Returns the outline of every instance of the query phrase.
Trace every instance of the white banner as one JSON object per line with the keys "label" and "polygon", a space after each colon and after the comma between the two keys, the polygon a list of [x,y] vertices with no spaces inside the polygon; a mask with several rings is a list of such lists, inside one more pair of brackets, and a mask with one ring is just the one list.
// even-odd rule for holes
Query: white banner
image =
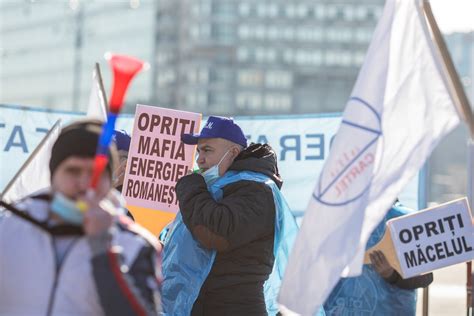
{"label": "white banner", "polygon": [[[305,210],[314,185],[314,179],[317,178],[328,155],[331,141],[339,126],[341,119],[340,114],[329,114],[321,115],[312,114],[308,115],[274,116],[246,117],[236,117],[235,121],[239,124],[251,142],[268,142],[275,150],[278,156],[278,166],[284,181],[282,191],[295,215],[301,216]],[[63,127],[72,120],[84,117],[84,113],[53,111],[46,111],[39,109],[18,106],[0,105],[0,193],[14,175],[54,123],[61,117]],[[400,196],[400,200],[407,206],[418,209],[418,177],[415,177],[407,186],[405,191]],[[123,129],[131,133],[133,126],[133,116],[128,114],[118,117],[116,129]]]}

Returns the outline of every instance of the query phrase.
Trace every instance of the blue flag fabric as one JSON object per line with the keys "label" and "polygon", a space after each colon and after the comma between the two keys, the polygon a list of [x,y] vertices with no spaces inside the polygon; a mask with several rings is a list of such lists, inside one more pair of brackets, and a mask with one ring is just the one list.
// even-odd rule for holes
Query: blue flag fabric
{"label": "blue flag fabric", "polygon": [[[346,278],[341,279],[330,295],[324,306],[327,315],[349,315],[360,316],[383,315],[416,315],[416,290],[404,290],[388,283],[373,269],[372,265],[364,265],[362,274],[358,277]],[[385,232],[386,223],[389,219],[408,214],[413,211],[404,207],[397,203],[387,214],[371,235],[367,244],[367,249],[378,243],[382,238]]]}
{"label": "blue flag fabric", "polygon": [[[165,315],[190,315],[193,305],[199,294],[201,287],[210,271],[216,256],[216,251],[203,248],[194,238],[183,222],[179,212],[165,240],[165,245],[162,265],[163,273],[162,302]],[[222,188],[228,184],[242,180],[250,180],[264,183],[272,189],[276,210],[274,250],[275,261],[273,270],[264,286],[265,299],[268,315],[274,315],[278,312],[277,297],[289,255],[297,233],[298,227],[289,207],[277,186],[270,178],[262,174],[248,171],[237,172],[229,170],[225,175],[218,179],[209,189],[214,199],[218,201],[222,199]]]}

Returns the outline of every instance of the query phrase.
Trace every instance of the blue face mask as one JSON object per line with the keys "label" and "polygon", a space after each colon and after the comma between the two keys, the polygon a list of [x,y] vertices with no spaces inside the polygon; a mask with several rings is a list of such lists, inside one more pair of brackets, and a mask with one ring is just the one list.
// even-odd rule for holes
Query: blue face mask
{"label": "blue face mask", "polygon": [[56,192],[51,203],[50,207],[51,211],[61,217],[65,222],[76,225],[82,225],[84,218],[84,214],[77,206],[76,202],[68,198],[62,193]]}
{"label": "blue face mask", "polygon": [[230,149],[226,151],[226,152],[217,164],[213,166],[201,174],[203,176],[206,183],[208,187],[212,186],[212,184],[214,184],[220,176],[219,173],[219,166],[220,164],[226,156]]}

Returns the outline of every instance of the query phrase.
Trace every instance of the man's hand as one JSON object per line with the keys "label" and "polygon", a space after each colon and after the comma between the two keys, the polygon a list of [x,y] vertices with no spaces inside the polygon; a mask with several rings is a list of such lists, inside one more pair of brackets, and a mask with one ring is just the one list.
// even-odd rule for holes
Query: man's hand
{"label": "man's hand", "polygon": [[99,206],[99,201],[94,194],[89,193],[81,199],[88,205],[88,209],[84,215],[84,222],[83,227],[86,235],[92,237],[101,235],[107,232],[112,225],[113,221],[113,215]]}
{"label": "man's hand", "polygon": [[386,279],[390,277],[394,271],[394,270],[389,263],[386,258],[382,251],[376,250],[370,254],[369,255],[371,261],[374,267],[374,268],[380,276]]}

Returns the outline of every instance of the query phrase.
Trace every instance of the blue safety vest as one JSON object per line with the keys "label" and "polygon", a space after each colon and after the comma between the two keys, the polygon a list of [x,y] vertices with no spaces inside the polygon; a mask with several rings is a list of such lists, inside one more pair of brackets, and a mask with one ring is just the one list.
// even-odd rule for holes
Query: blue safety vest
{"label": "blue safety vest", "polygon": [[[216,256],[216,251],[204,248],[192,235],[183,222],[179,212],[165,240],[164,252],[162,266],[164,280],[162,286],[162,302],[165,315],[190,315],[193,305],[199,294],[200,290],[210,271]],[[269,315],[276,315],[278,308],[276,300],[291,249],[295,239],[298,229],[294,216],[290,213],[290,209],[284,198],[274,181],[262,174],[248,171],[228,171],[208,188],[215,201],[221,200],[223,195],[222,188],[231,183],[246,180],[264,183],[272,189],[276,210],[274,245],[274,252],[275,260],[272,272],[264,285],[265,301]]]}
{"label": "blue safety vest", "polygon": [[[373,269],[372,265],[364,265],[361,276],[341,279],[334,289],[325,303],[324,308],[327,315],[348,315],[359,316],[382,315],[415,315],[416,311],[416,290],[404,290],[388,283]],[[367,244],[367,249],[379,242],[385,233],[386,222],[390,219],[410,213],[413,211],[398,204],[392,207],[384,218],[371,235]]]}

